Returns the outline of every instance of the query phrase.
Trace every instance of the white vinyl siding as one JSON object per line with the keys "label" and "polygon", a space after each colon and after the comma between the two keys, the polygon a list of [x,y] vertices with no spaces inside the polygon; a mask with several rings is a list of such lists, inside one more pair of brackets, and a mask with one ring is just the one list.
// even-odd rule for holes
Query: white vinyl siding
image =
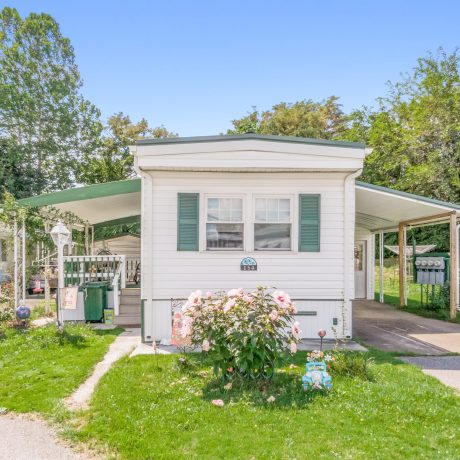
{"label": "white vinyl siding", "polygon": [[[274,287],[288,291],[293,298],[316,299],[341,299],[343,290],[343,173],[246,173],[242,174],[213,172],[157,172],[152,173],[153,194],[151,232],[153,251],[151,255],[152,266],[153,299],[186,298],[192,290],[199,289],[215,291],[237,287],[252,289],[259,285]],[[250,247],[245,251],[206,251],[206,240],[203,234],[199,252],[178,252],[176,246],[177,217],[176,198],[178,191],[186,193],[200,193],[201,223],[206,221],[204,197],[215,195],[232,195],[235,190],[246,192],[246,214],[253,216],[253,197],[257,195],[271,195],[274,183],[279,194],[292,196],[294,210],[298,208],[298,195],[302,193],[321,194],[321,251],[315,253],[292,251],[252,251]],[[250,273],[241,271],[239,265],[242,257],[252,256],[258,261],[258,270]],[[254,235],[253,225],[245,225],[245,240],[253,243]],[[292,239],[297,242],[297,213],[292,214]]]}

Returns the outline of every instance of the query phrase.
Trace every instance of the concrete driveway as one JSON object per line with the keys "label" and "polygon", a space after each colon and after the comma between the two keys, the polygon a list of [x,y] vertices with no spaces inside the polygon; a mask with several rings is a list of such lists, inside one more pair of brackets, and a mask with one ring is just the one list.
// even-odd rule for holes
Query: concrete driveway
{"label": "concrete driveway", "polygon": [[353,337],[361,339],[367,344],[385,351],[394,351],[404,353],[413,353],[421,355],[441,355],[451,352],[460,353],[460,324],[456,324],[433,319],[425,318],[399,310],[391,306],[368,300],[353,301]]}

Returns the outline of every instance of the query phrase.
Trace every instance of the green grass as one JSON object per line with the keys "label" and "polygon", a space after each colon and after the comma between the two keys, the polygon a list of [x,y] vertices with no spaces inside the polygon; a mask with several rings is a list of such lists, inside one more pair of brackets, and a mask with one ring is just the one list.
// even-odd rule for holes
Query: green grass
{"label": "green grass", "polygon": [[95,331],[84,325],[67,325],[63,334],[57,331],[55,325],[50,325],[45,327],[25,330],[9,329],[4,330],[4,336],[0,338],[0,406],[16,412],[37,412],[48,414],[54,411],[60,399],[69,395],[90,373],[97,362],[102,359],[109,346],[121,329],[99,331]]}
{"label": "green grass", "polygon": [[[460,313],[455,320],[450,320],[450,312],[448,308],[436,310],[426,308],[421,306],[420,285],[408,281],[407,305],[404,310],[424,317],[460,323]],[[395,306],[399,308],[399,285],[398,274],[395,266],[384,267],[384,303]],[[379,268],[376,266],[375,277],[375,300],[379,301]]]}
{"label": "green grass", "polygon": [[[202,365],[188,370],[181,370],[177,364],[177,355],[143,356],[122,359],[101,379],[89,410],[74,421],[72,439],[91,443],[117,458],[136,459],[288,459],[322,458],[359,459],[394,459],[403,458],[455,459],[460,451],[458,428],[460,421],[460,400],[452,391],[414,367],[400,362],[387,353],[373,351],[372,381],[345,377],[334,377],[332,392],[311,397],[301,389],[300,380],[306,353],[297,353],[296,360],[300,367],[277,374],[274,383],[251,386],[236,384],[229,392],[213,380],[209,366]],[[221,398],[226,402],[223,408],[214,407],[209,401]],[[277,398],[271,405],[265,400],[272,395]]]}
{"label": "green grass", "polygon": [[56,308],[56,302],[53,298],[50,302],[50,310],[48,314],[47,314],[44,300],[39,303],[31,309],[31,314],[30,319],[33,320],[49,316],[55,316]]}

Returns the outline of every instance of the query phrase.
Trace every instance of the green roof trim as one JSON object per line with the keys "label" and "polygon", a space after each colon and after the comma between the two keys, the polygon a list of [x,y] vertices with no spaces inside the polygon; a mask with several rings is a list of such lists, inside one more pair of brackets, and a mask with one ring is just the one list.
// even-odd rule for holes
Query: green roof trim
{"label": "green roof trim", "polygon": [[79,201],[124,194],[141,192],[141,179],[130,179],[91,185],[64,190],[22,199],[17,201],[21,204],[32,207],[39,207],[50,206],[61,203]]}
{"label": "green roof trim", "polygon": [[113,226],[122,225],[132,224],[141,222],[141,215],[135,215],[133,216],[129,216],[112,220],[98,223],[92,226],[96,229],[100,228]]}
{"label": "green roof trim", "polygon": [[430,198],[423,196],[401,191],[386,187],[363,182],[359,181],[355,181],[356,185],[360,187],[391,194],[405,198],[412,199],[421,202],[429,204],[441,206],[445,208],[448,208],[453,210],[460,211],[460,205],[439,200]]}
{"label": "green roof trim", "polygon": [[253,133],[245,133],[247,134],[229,135],[221,135],[203,136],[170,138],[154,139],[156,138],[141,139],[136,141],[136,145],[153,145],[191,143],[218,142],[248,140],[255,140],[306,144],[352,148],[358,148],[365,149],[365,143],[342,141],[337,141],[289,136],[265,135]]}
{"label": "green roof trim", "polygon": [[122,232],[120,233],[116,233],[112,235],[95,236],[94,241],[97,242],[103,241],[120,238],[127,236],[131,236],[136,238],[140,238],[141,236],[140,234],[129,232]]}

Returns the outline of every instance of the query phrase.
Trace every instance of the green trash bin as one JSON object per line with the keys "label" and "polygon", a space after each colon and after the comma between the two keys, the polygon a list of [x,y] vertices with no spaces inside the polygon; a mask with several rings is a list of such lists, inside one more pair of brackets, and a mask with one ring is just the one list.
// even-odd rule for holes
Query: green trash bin
{"label": "green trash bin", "polygon": [[84,303],[85,321],[102,321],[104,314],[104,310],[107,306],[107,290],[108,286],[107,282],[90,282],[83,284],[84,292]]}

